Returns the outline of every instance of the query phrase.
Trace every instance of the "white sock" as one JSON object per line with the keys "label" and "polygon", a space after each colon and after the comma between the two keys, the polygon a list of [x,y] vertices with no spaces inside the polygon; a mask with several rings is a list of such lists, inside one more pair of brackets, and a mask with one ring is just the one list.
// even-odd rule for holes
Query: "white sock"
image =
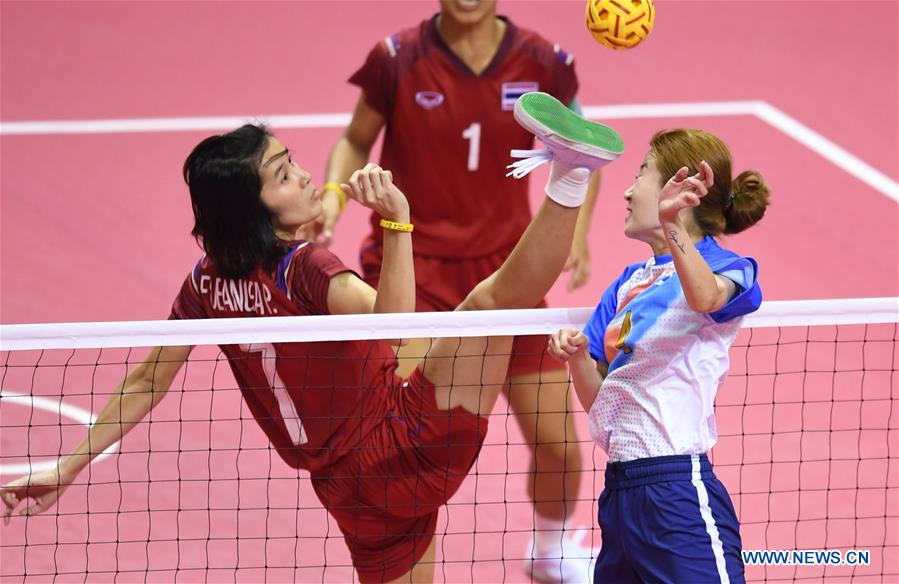
{"label": "white sock", "polygon": [[546,194],[554,201],[566,207],[578,207],[582,205],[586,198],[591,172],[588,168],[571,166],[554,160],[551,165],[550,175],[545,190]]}
{"label": "white sock", "polygon": [[543,517],[535,513],[534,557],[539,558],[557,558],[561,556],[562,540],[563,534],[564,520],[556,520]]}

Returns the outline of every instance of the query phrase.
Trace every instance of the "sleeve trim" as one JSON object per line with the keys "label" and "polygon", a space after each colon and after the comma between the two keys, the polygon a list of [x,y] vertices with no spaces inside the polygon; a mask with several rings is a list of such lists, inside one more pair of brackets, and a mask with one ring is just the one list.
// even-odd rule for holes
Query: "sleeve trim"
{"label": "sleeve trim", "polygon": [[277,284],[283,284],[282,292],[284,291],[288,299],[292,301],[292,290],[290,285],[291,269],[293,267],[295,259],[299,250],[308,245],[309,242],[303,242],[295,247],[289,254],[289,256],[286,260],[282,273],[278,274],[278,280]]}
{"label": "sleeve trim", "polygon": [[191,272],[190,277],[190,281],[194,292],[198,295],[200,294],[199,285],[199,276],[200,268],[202,264],[206,257],[205,253],[197,263],[194,268]]}
{"label": "sleeve trim", "polygon": [[561,48],[560,44],[556,43],[553,46],[553,52],[558,56],[559,60],[567,66],[570,66],[574,61],[574,55],[566,51]]}

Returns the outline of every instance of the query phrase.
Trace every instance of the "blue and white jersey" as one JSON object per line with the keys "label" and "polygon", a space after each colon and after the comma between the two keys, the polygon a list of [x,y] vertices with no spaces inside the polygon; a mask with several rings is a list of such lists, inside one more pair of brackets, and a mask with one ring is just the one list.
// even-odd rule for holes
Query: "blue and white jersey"
{"label": "blue and white jersey", "polygon": [[671,255],[656,256],[641,264],[631,264],[605,292],[584,331],[590,342],[590,353],[593,358],[609,365],[608,373],[589,412],[589,424],[592,437],[608,453],[610,461],[624,461],[659,456],[706,453],[717,442],[717,434],[713,407],[717,390],[729,368],[728,350],[739,330],[743,316],[760,308],[762,294],[756,280],[758,266],[754,259],[740,256],[719,246],[712,237],[706,237],[695,246],[714,272],[736,282],[737,292],[725,306],[713,313],[699,313],[689,308]]}

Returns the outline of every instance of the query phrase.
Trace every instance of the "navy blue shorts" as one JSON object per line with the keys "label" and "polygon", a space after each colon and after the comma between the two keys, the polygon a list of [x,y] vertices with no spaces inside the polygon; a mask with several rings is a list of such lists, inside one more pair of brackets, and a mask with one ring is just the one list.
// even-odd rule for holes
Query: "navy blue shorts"
{"label": "navy blue shorts", "polygon": [[655,582],[690,583],[720,582],[745,583],[738,520],[729,496],[721,482],[716,478],[706,455],[684,455],[651,458],[609,464],[605,473],[605,488],[599,499],[599,522],[602,534],[602,547],[595,567],[594,584]]}

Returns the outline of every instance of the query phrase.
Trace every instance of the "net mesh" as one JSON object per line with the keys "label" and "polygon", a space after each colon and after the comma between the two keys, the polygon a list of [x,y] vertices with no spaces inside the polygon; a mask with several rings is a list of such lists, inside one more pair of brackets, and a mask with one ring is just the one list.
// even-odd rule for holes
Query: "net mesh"
{"label": "net mesh", "polygon": [[[216,345],[273,341],[544,333],[586,321],[590,310],[572,309],[471,314],[391,315],[356,317],[307,317],[224,322],[83,323],[75,325],[13,325],[0,328],[1,481],[49,467],[78,443],[117,385],[148,352],[131,346],[197,345],[163,402],[124,439],[93,462],[50,510],[38,516],[16,517],[0,533],[0,575],[4,580],[117,581],[351,581],[356,577],[341,532],[317,499],[307,472],[289,468],[273,449],[241,397],[226,358]],[[897,298],[845,301],[767,304],[748,320],[731,350],[731,370],[716,399],[719,441],[712,454],[716,472],[730,493],[739,517],[744,550],[869,550],[868,565],[746,565],[748,581],[889,581],[899,578],[899,505],[897,377]],[[438,517],[435,581],[527,582],[524,565],[534,528],[534,511],[528,495],[530,450],[515,418],[502,398],[492,413],[486,442],[466,481]],[[566,536],[594,554],[602,543],[595,517],[607,459],[588,437],[585,413],[573,407],[582,461],[580,490],[567,496],[577,506],[565,524]]]}

